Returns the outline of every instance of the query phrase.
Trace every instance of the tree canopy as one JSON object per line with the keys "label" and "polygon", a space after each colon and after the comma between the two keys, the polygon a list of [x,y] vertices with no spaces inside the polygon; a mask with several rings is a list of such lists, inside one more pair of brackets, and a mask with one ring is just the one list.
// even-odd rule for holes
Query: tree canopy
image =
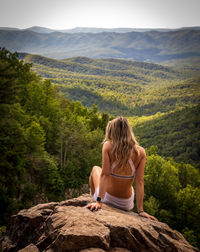
{"label": "tree canopy", "polygon": [[[65,192],[67,188],[78,188],[83,184],[88,182],[88,178],[93,165],[101,165],[101,146],[107,123],[113,117],[106,113],[100,111],[95,104],[89,108],[84,107],[80,101],[70,101],[63,95],[59,86],[47,79],[43,79],[32,71],[31,65],[17,59],[17,54],[9,52],[5,48],[1,48],[0,53],[0,160],[0,225],[6,225],[11,214],[15,213],[20,209],[32,206],[36,203],[38,198],[42,201],[56,201],[65,199]],[[145,194],[144,209],[166,223],[182,232],[188,241],[195,246],[199,246],[200,242],[199,218],[200,214],[200,206],[199,202],[200,194],[200,174],[198,169],[186,162],[176,162],[167,151],[171,148],[177,152],[177,138],[172,129],[171,137],[167,137],[169,148],[162,149],[160,143],[165,136],[163,123],[161,116],[155,125],[147,122],[149,133],[144,125],[138,125],[137,135],[141,136],[147,148],[147,160],[144,179],[145,183]],[[193,139],[191,129],[194,125],[198,130],[199,124],[197,119],[199,107],[195,107],[190,110],[183,110],[180,117],[184,123],[180,126],[176,121],[180,114],[174,113],[171,120],[169,114],[165,119],[168,123],[168,128],[186,131],[189,139]],[[156,134],[161,137],[154,142],[152,136],[156,139]],[[190,112],[190,120],[186,120],[188,116]],[[194,132],[194,136],[198,136],[198,132]],[[166,155],[162,158],[159,154]],[[171,139],[175,139],[173,145]],[[148,138],[152,140],[148,143]],[[179,143],[179,147],[184,147]]]}

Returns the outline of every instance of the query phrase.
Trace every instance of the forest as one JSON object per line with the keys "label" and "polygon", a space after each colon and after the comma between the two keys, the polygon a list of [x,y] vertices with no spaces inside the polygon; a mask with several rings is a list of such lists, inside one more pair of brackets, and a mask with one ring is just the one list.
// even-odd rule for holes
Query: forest
{"label": "forest", "polygon": [[199,88],[199,68],[193,69],[177,69],[152,63],[141,62],[116,59],[94,59],[83,57],[79,57],[62,60],[57,60],[43,57],[39,55],[32,55],[28,54],[20,56],[27,63],[33,63],[32,69],[44,78],[49,78],[60,87],[63,94],[71,100],[80,100],[84,106],[91,106],[96,103],[100,110],[115,116],[121,114],[125,116],[130,116],[134,115],[138,116],[154,114],[158,112],[166,112],[187,106],[191,106],[199,104],[200,91]]}
{"label": "forest", "polygon": [[[69,188],[80,188],[83,184],[88,183],[88,178],[93,165],[101,165],[101,148],[107,123],[118,113],[126,115],[128,104],[120,103],[120,99],[113,99],[119,107],[112,103],[106,106],[118,107],[114,113],[100,109],[93,100],[88,107],[83,106],[82,102],[71,99],[63,92],[63,86],[54,77],[51,81],[49,76],[40,76],[31,64],[19,59],[18,54],[10,52],[4,48],[0,49],[0,146],[1,150],[0,163],[0,203],[1,207],[0,214],[0,233],[4,230],[11,215],[23,208],[27,208],[37,203],[39,199],[43,201],[60,201],[65,199],[65,191]],[[151,114],[147,113],[142,118],[140,112],[129,118],[135,133],[142,145],[146,148],[147,158],[145,173],[145,192],[144,209],[173,228],[179,230],[192,245],[200,247],[200,206],[199,202],[200,194],[200,173],[198,168],[199,152],[199,115],[197,79],[190,79],[191,86],[185,77],[173,77],[173,73],[169,73],[171,80],[178,83],[173,87],[178,89],[176,108],[157,112],[156,108]],[[102,92],[111,84],[110,90],[120,98],[119,90],[133,85],[133,90],[138,90],[148,84],[134,80],[135,85],[130,81],[129,77],[117,76],[119,85],[114,87],[116,79],[112,81],[113,76],[108,82],[98,76],[93,79],[94,75],[89,75],[90,79],[89,86],[103,85]],[[180,143],[181,150],[187,146],[189,153],[194,148],[194,156],[182,157],[179,152],[175,157],[170,153],[178,151],[179,145],[174,144],[184,136],[189,142]],[[81,74],[71,72],[66,80],[70,87],[70,82],[79,80],[79,84],[87,86],[88,79],[81,80]],[[183,102],[190,88],[192,88],[193,92],[184,109]],[[169,90],[168,95],[170,96],[169,80],[163,79],[164,84],[161,88]],[[134,74],[144,77],[139,71]],[[155,100],[159,97],[163,96],[162,90]],[[122,68],[118,61],[115,65]],[[169,127],[165,133],[165,124]],[[149,84],[152,76],[148,75]],[[156,139],[156,135],[164,137]],[[157,81],[155,88],[160,85]],[[179,95],[183,101],[179,102]],[[124,110],[119,106],[126,106]],[[144,62],[143,72],[146,67]],[[175,136],[178,131],[180,136]],[[67,73],[63,71],[67,78]],[[124,77],[124,87],[122,82]]]}
{"label": "forest", "polygon": [[189,163],[198,168],[200,168],[200,128],[200,105],[195,106],[190,108],[185,108],[181,110],[164,114],[159,116],[155,116],[150,120],[142,123],[138,121],[133,118],[130,118],[130,122],[132,125],[135,133],[138,137],[140,144],[144,147],[149,148],[153,145],[158,145],[158,154],[162,156],[168,157],[172,157],[178,162],[182,162]]}
{"label": "forest", "polygon": [[160,148],[158,152],[161,156],[172,157],[178,162],[182,161],[193,165],[199,168],[200,152],[199,136],[200,125],[199,121],[200,87],[199,89],[200,81],[197,58],[192,60],[193,70],[189,63],[181,69],[182,64],[176,63],[176,67],[165,66],[152,63],[134,61],[118,59],[95,59],[84,57],[77,57],[69,59],[57,60],[44,57],[39,55],[21,54],[20,58],[26,62],[32,64],[32,69],[45,78],[50,78],[54,84],[58,86],[65,97],[72,101],[79,100],[85,106],[91,108],[93,104],[97,105],[99,110],[114,116],[120,115],[127,116],[140,142],[146,149],[152,145],[156,145]]}

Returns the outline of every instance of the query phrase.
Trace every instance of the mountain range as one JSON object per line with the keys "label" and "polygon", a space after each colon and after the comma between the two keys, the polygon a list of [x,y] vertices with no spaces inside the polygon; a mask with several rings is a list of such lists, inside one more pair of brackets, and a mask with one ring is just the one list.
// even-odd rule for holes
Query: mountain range
{"label": "mountain range", "polygon": [[142,32],[153,31],[164,32],[182,30],[200,30],[200,27],[198,26],[189,27],[173,28],[105,28],[85,27],[77,27],[70,29],[52,29],[44,27],[38,26],[34,26],[27,28],[23,29],[12,27],[0,27],[0,30],[12,30],[31,31],[39,33],[50,33],[54,32],[71,33],[92,33],[111,32],[121,33],[134,32]]}
{"label": "mountain range", "polygon": [[164,30],[164,32],[159,29],[147,29],[134,31],[128,28],[111,29],[89,28],[77,28],[70,30],[63,30],[66,32],[57,31],[41,27],[32,27],[27,29],[22,30],[14,28],[0,28],[0,47],[5,47],[9,50],[34,54],[38,54],[56,59],[71,58],[69,57],[83,56],[95,58],[117,58],[159,63],[172,60],[194,58],[200,57],[200,28],[198,27],[185,28],[170,30]]}

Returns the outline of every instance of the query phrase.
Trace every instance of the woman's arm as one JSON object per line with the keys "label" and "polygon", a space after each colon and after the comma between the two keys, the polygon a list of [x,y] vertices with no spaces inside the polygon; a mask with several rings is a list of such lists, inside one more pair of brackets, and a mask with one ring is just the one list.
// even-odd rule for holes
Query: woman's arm
{"label": "woman's arm", "polygon": [[137,168],[135,178],[136,196],[137,210],[139,215],[153,220],[158,220],[153,216],[149,215],[148,213],[144,212],[143,208],[144,190],[144,171],[146,160],[146,154],[144,149],[142,147],[140,151],[141,158],[140,162]]}
{"label": "woman's arm", "polygon": [[136,198],[137,208],[138,213],[143,211],[143,207],[144,189],[144,171],[146,159],[146,154],[144,149],[142,147],[140,151],[141,158],[140,162],[137,168],[135,178]]}

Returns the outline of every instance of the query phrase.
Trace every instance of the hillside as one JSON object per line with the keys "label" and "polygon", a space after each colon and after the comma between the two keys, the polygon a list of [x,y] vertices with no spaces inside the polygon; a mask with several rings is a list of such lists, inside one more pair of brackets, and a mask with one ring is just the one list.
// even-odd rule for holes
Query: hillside
{"label": "hillside", "polygon": [[40,74],[43,78],[49,78],[60,87],[60,89],[65,96],[71,100],[80,100],[84,106],[90,107],[94,104],[98,106],[100,110],[115,116],[119,115],[128,116],[132,125],[136,127],[135,132],[144,148],[148,148],[152,145],[157,145],[160,155],[168,157],[171,156],[178,162],[184,161],[193,165],[199,168],[199,137],[199,123],[200,113],[198,105],[200,102],[200,77],[186,78],[193,75],[193,72],[183,71],[181,65],[174,68],[151,63],[114,59],[95,59],[84,57],[78,57],[61,60],[56,60],[36,55],[23,54],[19,56],[25,61],[33,64],[33,70]]}
{"label": "hillside", "polygon": [[113,32],[87,33],[65,33],[61,32],[41,33],[35,32],[31,30],[0,30],[0,47],[5,47],[12,51],[24,52],[46,56],[59,59],[68,58],[76,56],[84,56],[98,58],[119,58],[137,60],[137,61],[162,62],[169,60],[180,59],[185,59],[189,57],[200,57],[200,30],[187,28],[187,29],[176,30],[164,32],[155,31],[135,32],[136,31],[123,33]]}
{"label": "hillside", "polygon": [[200,119],[200,105],[194,107],[181,110],[152,117],[152,120],[145,120],[142,122],[130,118],[130,121],[133,126],[134,131],[136,135],[139,139],[140,144],[146,148],[148,148],[153,145],[156,145],[158,148],[158,154],[162,156],[168,157],[172,157],[178,162],[189,163],[196,167],[200,168]]}
{"label": "hillside", "polygon": [[176,59],[164,62],[162,65],[170,67],[173,67],[174,70],[178,70],[183,69],[185,73],[192,73],[193,76],[199,76],[200,70],[200,57],[191,57],[193,58],[181,59]]}
{"label": "hillside", "polygon": [[72,100],[77,100],[81,101],[83,105],[90,107],[94,104],[98,105],[100,109],[113,115],[118,115],[120,114],[128,116],[137,115],[151,115],[160,112],[168,112],[175,109],[198,104],[200,95],[199,84],[200,81],[199,77],[187,79],[189,77],[193,77],[191,73],[180,69],[176,71],[174,68],[151,63],[114,59],[95,59],[84,57],[78,57],[62,60],[57,60],[35,55],[21,54],[20,57],[24,58],[25,62],[33,63],[33,70],[45,78],[50,78],[54,83],[58,84],[65,96]]}

